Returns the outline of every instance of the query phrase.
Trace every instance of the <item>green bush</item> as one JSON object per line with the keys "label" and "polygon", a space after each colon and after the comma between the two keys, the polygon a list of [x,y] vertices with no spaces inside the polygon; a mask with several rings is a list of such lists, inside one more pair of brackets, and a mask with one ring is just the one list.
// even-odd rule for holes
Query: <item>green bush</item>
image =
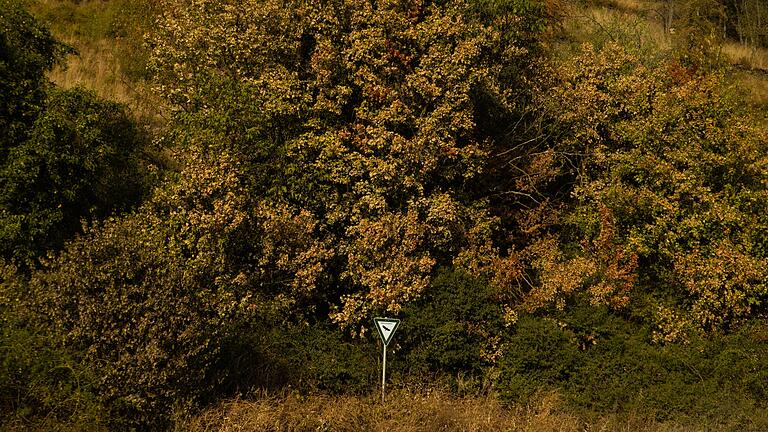
{"label": "green bush", "polygon": [[47,29],[42,26],[24,9],[19,0],[0,0],[0,96],[0,131],[0,165],[4,164],[9,150],[25,140],[27,132],[44,104],[48,82],[45,73],[51,70],[64,53],[69,51],[66,47],[55,40]]}
{"label": "green bush", "polygon": [[55,40],[17,1],[3,0],[0,4],[0,100],[0,164],[0,256],[26,266],[30,265],[48,250],[59,248],[81,228],[81,220],[94,220],[130,208],[140,200],[146,190],[145,177],[141,172],[140,153],[147,142],[145,135],[137,126],[124,107],[116,103],[100,100],[95,94],[82,90],[56,90],[45,76],[69,49]]}
{"label": "green bush", "polygon": [[746,342],[743,334],[696,341],[688,345],[654,346],[633,336],[623,335],[596,345],[590,351],[572,379],[566,386],[570,400],[577,405],[598,412],[641,410],[661,420],[677,418],[690,418],[712,422],[732,422],[747,421],[758,410],[765,412],[766,405],[763,398],[765,390],[764,382],[768,366],[758,360],[766,355],[766,346]]}
{"label": "green bush", "polygon": [[506,349],[498,364],[499,372],[496,387],[503,398],[509,401],[526,402],[539,390],[551,390],[569,381],[582,361],[583,354],[577,347],[576,336],[573,332],[560,326],[554,320],[529,317],[521,317],[515,327],[515,332],[506,342]]}
{"label": "green bush", "polygon": [[232,371],[231,385],[237,385],[238,393],[256,389],[278,390],[284,388],[298,389],[307,392],[321,392],[335,394],[365,394],[374,389],[378,380],[380,353],[372,340],[352,339],[327,324],[317,323],[312,325],[307,324],[257,325],[238,333],[246,336],[231,341],[223,347],[224,369]]}
{"label": "green bush", "polygon": [[444,373],[454,375],[460,373],[480,375],[485,368],[491,364],[500,343],[500,334],[503,329],[502,314],[489,283],[460,269],[444,269],[439,272],[424,295],[418,300],[404,309],[402,315],[403,320],[394,341],[403,353],[405,359],[403,364],[396,366],[393,372],[400,371],[413,375],[425,373]]}
{"label": "green bush", "polygon": [[64,91],[50,90],[44,109],[29,130],[27,140],[10,149],[7,159],[0,169],[3,178],[0,197],[0,255],[25,263],[48,250],[60,248],[65,240],[81,229],[81,220],[101,219],[115,212],[125,211],[138,202],[145,192],[146,186],[139,159],[141,149],[147,140],[121,105],[100,100],[91,92],[77,89]]}
{"label": "green bush", "polygon": [[688,344],[657,345],[651,343],[651,331],[633,319],[609,313],[606,308],[590,307],[578,308],[555,319],[523,317],[507,344],[507,348],[499,364],[500,375],[496,386],[506,400],[524,400],[538,390],[560,390],[572,407],[590,415],[609,413],[643,412],[659,420],[686,420],[732,426],[764,417],[768,406],[765,402],[768,346],[764,337],[765,325],[756,321],[731,334],[696,338]]}

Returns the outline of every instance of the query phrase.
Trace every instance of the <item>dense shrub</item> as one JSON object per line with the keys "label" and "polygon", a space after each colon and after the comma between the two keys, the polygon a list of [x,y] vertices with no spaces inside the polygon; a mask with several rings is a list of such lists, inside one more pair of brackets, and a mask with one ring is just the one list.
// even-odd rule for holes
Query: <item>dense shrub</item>
{"label": "dense shrub", "polygon": [[116,103],[99,100],[94,94],[84,90],[59,91],[51,89],[45,102],[45,106],[27,132],[26,140],[13,146],[0,170],[0,246],[0,255],[25,263],[49,250],[60,248],[67,239],[80,230],[82,220],[95,220],[131,208],[145,193],[145,179],[140,167],[141,149],[146,145],[146,139],[131,118],[124,107]]}
{"label": "dense shrub", "polygon": [[526,402],[539,390],[552,390],[570,379],[581,361],[583,354],[578,348],[576,338],[573,332],[560,326],[555,320],[526,317],[520,318],[515,327],[515,332],[506,343],[506,348],[498,364],[499,374],[496,386],[503,398],[508,400]]}
{"label": "dense shrub", "polygon": [[353,339],[338,330],[323,323],[285,324],[280,326],[264,323],[264,325],[245,330],[245,336],[231,342],[223,348],[227,362],[235,362],[237,366],[231,364],[226,367],[236,374],[239,369],[242,377],[231,380],[232,384],[237,384],[241,393],[256,389],[278,390],[284,388],[291,388],[306,392],[319,392],[335,394],[366,394],[374,388],[378,380],[380,353],[374,340]]}
{"label": "dense shrub", "polygon": [[63,54],[69,50],[55,40],[47,29],[42,26],[23,8],[19,0],[1,0],[0,5],[0,96],[0,128],[3,132],[0,136],[0,166],[5,163],[9,150],[25,140],[28,131],[44,104],[48,83],[45,73],[50,71]]}
{"label": "dense shrub", "polygon": [[141,172],[140,153],[146,144],[146,138],[122,105],[101,100],[85,90],[57,91],[45,76],[69,49],[58,42],[16,0],[3,0],[0,4],[0,102],[0,199],[0,256],[27,267],[47,251],[60,248],[64,241],[80,231],[81,220],[93,220],[127,209],[137,203],[144,193],[146,179]]}
{"label": "dense shrub", "polygon": [[485,280],[475,277],[461,269],[442,269],[422,297],[416,302],[403,310],[401,326],[396,336],[397,346],[405,357],[404,364],[392,370],[405,369],[408,374],[439,373],[455,374],[462,373],[480,375],[484,369],[495,361],[501,344],[501,334],[504,329],[501,310],[490,284]]}
{"label": "dense shrub", "polygon": [[[570,163],[572,195],[552,227],[558,239],[535,255],[529,280],[537,280],[526,294],[528,310],[565,305],[570,297],[586,292],[594,304],[609,304],[616,308],[642,306],[657,326],[656,341],[684,340],[690,330],[726,331],[745,319],[758,316],[765,310],[768,293],[765,247],[768,168],[765,132],[744,115],[722,78],[672,60],[649,64],[615,43],[598,50],[586,45],[582,54],[557,68],[558,83],[543,98],[560,134],[559,147]],[[546,238],[537,242],[546,246]]]}
{"label": "dense shrub", "polygon": [[191,161],[182,175],[186,180],[172,188],[159,189],[152,200],[134,214],[95,225],[36,273],[30,282],[31,308],[41,314],[38,318],[61,343],[78,353],[98,378],[98,392],[112,419],[122,428],[130,426],[159,427],[168,421],[167,415],[174,404],[194,402],[213,388],[225,373],[211,369],[217,358],[220,343],[232,329],[228,324],[248,305],[241,303],[247,292],[236,290],[248,282],[232,264],[241,237],[250,238],[248,220],[244,216],[243,202],[229,193],[238,181],[234,173],[220,182],[211,181],[211,173],[234,168],[223,155],[215,167],[200,166]]}
{"label": "dense shrub", "polygon": [[[248,197],[238,161],[222,153],[209,158],[195,152],[177,156],[186,163],[176,180],[155,190],[152,198],[132,214],[93,225],[34,274],[30,282],[30,306],[61,343],[79,353],[99,378],[98,392],[114,420],[127,422],[119,426],[162,427],[175,404],[195,404],[213,397],[232,371],[221,366],[222,347],[251,317],[278,316],[287,322],[309,313],[294,306],[312,294],[311,279],[317,276],[307,271],[297,274],[297,266],[309,266],[312,257],[296,252],[310,250],[322,256],[322,246],[307,238],[315,222],[305,214],[288,213],[281,207],[256,206]],[[293,291],[276,293],[274,280],[291,280]]]}
{"label": "dense shrub", "polygon": [[222,134],[222,139],[209,142],[211,152],[226,150],[242,156],[253,184],[252,195],[264,200],[286,203],[293,212],[306,212],[318,220],[318,227],[311,235],[331,248],[334,260],[322,261],[327,277],[319,286],[325,296],[317,302],[332,302],[334,321],[360,330],[374,313],[395,313],[426,290],[436,265],[448,265],[459,255],[467,263],[482,253],[493,254],[491,236],[496,219],[489,214],[485,191],[476,193],[493,153],[505,151],[510,159],[530,150],[501,139],[510,134],[505,126],[489,126],[497,120],[519,119],[529,87],[526,78],[535,57],[536,32],[541,29],[540,9],[529,1],[415,3],[401,0],[375,3],[357,0],[322,2],[322,7],[292,1],[266,0],[232,1],[172,0],[151,41],[154,49],[151,61],[160,92],[172,106],[179,135],[189,137],[202,132]]}
{"label": "dense shrub", "polygon": [[522,318],[499,363],[500,375],[496,386],[507,400],[524,400],[539,390],[560,390],[572,407],[589,414],[611,412],[643,412],[657,420],[680,419],[686,418],[707,423],[736,425],[749,419],[763,419],[768,407],[765,403],[765,378],[768,368],[762,359],[768,353],[763,322],[752,322],[733,334],[696,338],[688,344],[676,344],[660,347],[651,342],[651,330],[636,322],[610,314],[606,308],[582,307],[572,313],[560,315],[557,319],[526,317]]}
{"label": "dense shrub", "polygon": [[12,265],[7,265],[0,259],[0,419],[0,428],[13,430],[17,427],[32,426],[40,430],[99,430],[103,425],[104,418],[96,391],[97,380],[91,370],[79,360],[77,354],[65,347],[59,346],[46,328],[35,324],[30,319],[32,314],[26,308],[27,304],[22,299],[28,294],[26,284]]}

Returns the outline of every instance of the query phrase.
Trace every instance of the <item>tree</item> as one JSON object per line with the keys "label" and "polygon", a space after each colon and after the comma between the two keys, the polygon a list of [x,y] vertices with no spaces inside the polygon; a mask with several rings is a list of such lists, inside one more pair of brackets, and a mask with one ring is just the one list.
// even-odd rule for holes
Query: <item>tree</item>
{"label": "tree", "polygon": [[38,24],[36,20],[23,9],[17,0],[1,0],[0,8],[0,92],[3,96],[0,102],[0,130],[4,131],[0,139],[0,164],[5,164],[10,149],[23,142],[29,129],[43,106],[45,98],[45,90],[48,85],[45,75],[68,50],[66,46],[57,42],[45,28]]}
{"label": "tree", "polygon": [[[598,52],[587,46],[583,54],[561,68],[561,81],[546,98],[561,127],[568,129],[562,145],[580,155],[574,192],[575,204],[564,216],[561,244],[573,252],[571,260],[592,259],[598,249],[609,248],[608,265],[596,265],[597,272],[578,275],[569,286],[577,293],[584,289],[593,296],[602,292],[601,281],[610,282],[609,294],[621,287],[645,310],[641,312],[657,326],[659,341],[682,339],[689,330],[725,330],[765,310],[768,291],[766,284],[765,211],[768,204],[765,133],[738,112],[737,105],[720,78],[670,60],[657,65],[647,65],[614,44]],[[541,293],[538,286],[529,293],[552,300],[566,290]]]}
{"label": "tree", "polygon": [[50,89],[44,107],[26,133],[26,139],[8,150],[6,162],[1,166],[0,203],[0,255],[27,266],[46,251],[60,248],[67,239],[80,230],[82,220],[91,220],[103,218],[113,213],[127,210],[143,196],[145,185],[140,160],[140,151],[146,139],[122,106],[116,103],[101,101],[92,93],[82,90],[59,91]]}
{"label": "tree", "polygon": [[[60,344],[76,352],[98,377],[98,394],[110,413],[109,417],[120,427],[158,427],[167,423],[174,404],[201,402],[218,394],[217,390],[233,371],[219,363],[224,354],[222,348],[230,339],[239,337],[237,330],[252,319],[261,318],[270,325],[293,310],[294,303],[311,294],[311,279],[319,277],[318,271],[327,251],[309,235],[316,222],[306,214],[292,215],[279,206],[267,207],[254,201],[247,192],[242,163],[224,153],[208,159],[196,151],[176,156],[186,164],[175,181],[157,189],[149,200],[134,213],[93,225],[33,275],[29,285],[29,309],[39,314],[33,321],[44,323]],[[268,288],[280,286],[276,281],[290,278],[296,281],[277,294]]]}
{"label": "tree", "polygon": [[477,185],[484,183],[491,154],[510,142],[500,140],[510,129],[489,127],[497,121],[512,121],[528,108],[524,103],[530,86],[526,80],[537,49],[535,36],[543,27],[543,12],[536,3],[525,1],[493,2],[426,2],[339,0],[310,6],[297,1],[255,0],[239,3],[203,0],[171,1],[155,37],[152,62],[162,95],[176,108],[177,143],[202,135],[217,136],[204,151],[234,153],[246,163],[251,195],[268,206],[279,204],[293,214],[307,214],[319,222],[310,235],[322,244],[331,245],[331,254],[319,264],[330,278],[319,282],[316,303],[333,304],[332,319],[343,324],[356,324],[376,311],[394,313],[426,289],[436,263],[478,263],[478,254],[495,254],[491,236],[497,223]]}

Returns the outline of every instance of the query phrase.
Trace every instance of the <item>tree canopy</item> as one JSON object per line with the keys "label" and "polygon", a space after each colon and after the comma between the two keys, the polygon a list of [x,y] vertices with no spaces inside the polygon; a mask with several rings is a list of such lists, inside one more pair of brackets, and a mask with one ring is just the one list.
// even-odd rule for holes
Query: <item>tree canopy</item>
{"label": "tree canopy", "polygon": [[375,311],[397,313],[403,304],[417,297],[427,286],[435,266],[458,260],[471,261],[480,250],[492,253],[491,236],[496,222],[476,185],[486,173],[490,155],[504,144],[489,125],[493,118],[510,118],[525,110],[526,75],[537,48],[531,34],[542,24],[535,14],[515,14],[513,4],[452,2],[446,3],[331,1],[313,6],[283,1],[216,2],[208,1],[171,2],[154,39],[153,63],[161,92],[176,107],[181,141],[203,135],[205,152],[227,151],[243,161],[251,195],[265,206],[281,206],[294,215],[305,213],[318,221],[310,235],[325,247],[303,253],[321,255],[309,261],[331,275],[326,281],[308,280],[309,287],[322,282],[322,296],[332,303],[334,321],[355,324]]}

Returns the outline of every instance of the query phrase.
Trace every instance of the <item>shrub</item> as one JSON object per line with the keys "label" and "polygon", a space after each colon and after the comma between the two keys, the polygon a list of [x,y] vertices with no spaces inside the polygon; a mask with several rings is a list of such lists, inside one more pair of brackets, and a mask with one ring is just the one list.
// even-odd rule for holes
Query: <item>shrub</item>
{"label": "shrub", "polygon": [[486,280],[475,277],[458,267],[440,270],[429,288],[420,299],[403,310],[401,327],[396,336],[396,344],[406,361],[392,371],[402,370],[408,374],[443,373],[452,375],[466,373],[479,376],[486,368],[494,363],[500,348],[501,334],[504,329],[501,310],[492,288]]}
{"label": "shrub", "polygon": [[644,306],[646,314],[655,316],[657,341],[683,340],[690,329],[723,331],[765,311],[768,289],[764,281],[768,275],[764,252],[765,216],[768,207],[765,132],[743,116],[723,78],[671,60],[661,64],[645,65],[640,58],[612,43],[599,50],[586,46],[583,54],[559,67],[557,73],[562,79],[544,98],[561,129],[563,151],[580,154],[574,165],[573,200],[562,215],[558,241],[565,257],[544,269],[544,275],[563,269],[561,262],[591,261],[593,269],[548,290],[535,285],[528,297],[548,299],[542,305],[553,305],[576,292],[589,291],[595,304],[604,302],[605,294],[619,294],[615,306]]}
{"label": "shrub", "polygon": [[768,345],[759,335],[764,334],[765,325],[757,321],[750,323],[732,334],[694,338],[689,344],[674,344],[661,347],[652,343],[650,328],[628,317],[617,316],[603,307],[575,307],[568,313],[560,313],[556,319],[548,318],[522,317],[500,361],[497,388],[506,400],[524,400],[539,390],[559,389],[571,407],[590,417],[609,412],[622,414],[641,412],[656,420],[689,420],[700,423],[735,426],[750,419],[765,418],[768,406],[765,402],[765,378],[768,368],[761,360],[768,352]]}
{"label": "shrub", "polygon": [[146,144],[146,139],[123,106],[98,99],[94,94],[81,90],[58,91],[44,77],[69,49],[58,42],[16,0],[3,0],[0,4],[0,60],[0,129],[4,131],[0,139],[0,255],[26,267],[34,264],[36,259],[49,250],[61,248],[64,241],[80,231],[81,219],[94,220],[130,208],[144,195],[146,184],[139,165],[140,151]]}
{"label": "shrub", "polygon": [[10,149],[7,159],[0,169],[3,179],[0,198],[0,255],[26,264],[46,251],[61,248],[65,240],[81,230],[81,220],[95,220],[120,211],[125,211],[135,205],[145,193],[146,185],[140,166],[140,152],[147,140],[121,105],[101,100],[88,91],[76,89],[63,91],[50,90],[43,109],[30,129],[26,140]]}
{"label": "shrub", "polygon": [[6,265],[0,258],[0,359],[0,428],[13,430],[17,427],[30,427],[40,430],[101,430],[105,424],[96,390],[97,380],[90,370],[67,348],[58,346],[55,339],[46,330],[30,321],[30,314],[21,299],[28,294],[28,287],[12,266]]}
{"label": "shrub", "polygon": [[151,62],[161,94],[172,104],[180,136],[217,132],[223,139],[211,142],[211,151],[230,151],[248,161],[254,196],[287,204],[295,212],[306,211],[320,222],[312,236],[333,248],[333,266],[327,268],[323,300],[334,303],[333,321],[360,330],[373,313],[395,313],[426,290],[436,265],[448,264],[462,252],[468,261],[487,244],[496,219],[489,214],[487,202],[473,194],[489,162],[489,155],[509,144],[501,139],[509,131],[485,126],[497,119],[511,119],[526,108],[518,103],[529,87],[524,75],[531,71],[536,33],[541,30],[540,8],[528,0],[477,3],[458,0],[422,4],[404,1],[372,3],[356,0],[332,1],[319,8],[299,2],[256,0],[240,2],[172,0],[152,39],[153,51]]}
{"label": "shrub", "polygon": [[[276,325],[267,323],[243,328],[246,337],[231,341],[223,347],[228,370],[244,372],[241,378],[233,377],[230,382],[239,384],[241,393],[257,389],[277,390],[291,388],[310,393],[319,392],[334,394],[366,394],[374,388],[378,380],[380,354],[372,340],[352,339],[325,323]],[[239,365],[234,367],[233,361]]]}
{"label": "shrub", "polygon": [[1,0],[0,5],[0,94],[4,95],[0,101],[0,128],[3,132],[0,136],[0,165],[5,164],[9,150],[25,140],[27,131],[44,105],[48,83],[45,75],[69,49],[55,40],[47,29],[40,25],[22,6],[19,0]]}
{"label": "shrub", "polygon": [[582,360],[583,354],[577,347],[576,335],[571,331],[560,326],[553,320],[524,316],[519,319],[514,332],[506,342],[504,352],[498,364],[499,374],[495,385],[504,400],[526,402],[540,390],[552,390],[569,381]]}

